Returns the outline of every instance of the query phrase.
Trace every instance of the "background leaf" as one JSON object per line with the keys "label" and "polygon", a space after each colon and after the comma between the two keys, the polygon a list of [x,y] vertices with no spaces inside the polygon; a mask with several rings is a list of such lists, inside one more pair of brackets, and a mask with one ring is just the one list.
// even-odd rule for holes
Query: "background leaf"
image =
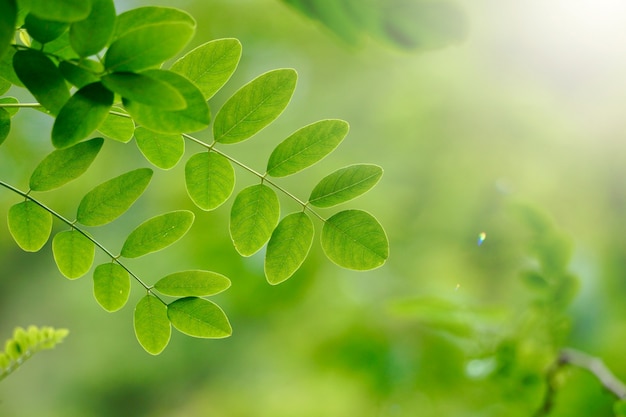
{"label": "background leaf", "polygon": [[95,255],[95,244],[77,231],[73,229],[57,233],[53,239],[52,243],[52,247],[54,259],[59,270],[66,278],[73,279],[79,278],[87,273],[93,263]]}
{"label": "background leaf", "polygon": [[225,157],[214,152],[209,151],[196,154],[189,159],[185,166],[185,181],[187,192],[194,203],[200,208],[204,210],[213,210],[220,206],[229,198],[233,191],[235,184],[235,172],[230,162]]}
{"label": "background leaf", "polygon": [[98,128],[98,131],[107,137],[120,142],[125,143],[129,142],[132,138],[135,130],[135,126],[132,118],[113,114],[111,112],[115,112],[124,114],[128,114],[125,110],[117,106],[113,106],[110,112],[102,123]]}
{"label": "background leaf", "polygon": [[162,23],[173,22],[184,23],[194,28],[196,23],[192,16],[180,9],[171,7],[147,6],[131,9],[120,14],[117,18],[114,32],[113,39],[117,39],[125,35],[130,32],[144,27]]}
{"label": "background leaf", "polygon": [[138,127],[134,134],[137,146],[146,159],[154,165],[161,169],[168,170],[174,167],[183,156],[185,148],[184,140],[181,134],[166,134],[154,132],[142,127]]}
{"label": "background leaf", "polygon": [[47,211],[30,200],[26,200],[11,207],[8,212],[8,225],[9,231],[20,248],[28,252],[35,252],[41,249],[47,241],[50,235],[52,226],[52,215]]}
{"label": "background leaf", "polygon": [[292,276],[302,264],[306,258],[312,245],[314,234],[314,229],[312,221],[307,214],[302,212],[298,213],[293,213],[285,217],[274,230],[268,243],[264,266],[265,274],[269,283],[273,285],[279,284]]}
{"label": "background leaf", "polygon": [[81,57],[85,57],[97,54],[107,45],[113,33],[116,15],[115,6],[113,0],[91,0],[92,5],[90,13],[85,19],[72,23],[70,30],[70,35],[69,39],[72,47]]}
{"label": "background leaf", "polygon": [[168,305],[167,310],[167,314],[170,321],[175,328],[183,333],[193,337],[206,338],[223,338],[232,335],[232,328],[226,316],[220,307],[208,300],[202,298],[192,297],[186,297],[175,301]]}
{"label": "background leaf", "polygon": [[95,298],[102,308],[109,312],[114,312],[119,310],[127,303],[130,292],[130,275],[126,270],[116,263],[111,262],[104,264],[98,265],[94,271],[93,276],[93,282],[94,286],[93,291]]}
{"label": "background leaf", "polygon": [[188,271],[184,271],[171,274],[161,279],[155,283],[154,288],[162,294],[172,296],[208,296],[217,294],[229,288],[231,284],[230,280],[226,277],[215,272],[199,270],[192,270]]}
{"label": "background leaf", "polygon": [[85,19],[89,15],[91,8],[91,1],[87,0],[57,0],[53,1],[49,0],[28,0],[28,5],[31,12],[40,18],[63,22],[71,22]]}
{"label": "background leaf", "polygon": [[136,258],[152,252],[158,251],[174,243],[185,235],[193,223],[194,219],[194,215],[191,211],[181,210],[167,213],[151,218],[143,223],[130,233],[123,245],[121,252],[121,256],[128,258]]}
{"label": "background leaf", "polygon": [[171,326],[168,317],[167,307],[153,295],[148,294],[139,301],[134,311],[134,328],[137,339],[143,348],[149,353],[153,355],[158,355],[163,351],[169,342],[171,334]]}
{"label": "background leaf", "polygon": [[106,75],[102,78],[102,82],[107,88],[125,98],[146,105],[161,108],[165,110],[181,110],[187,107],[184,97],[171,85],[156,78],[149,76],[148,74],[157,72],[162,70],[153,70],[147,74],[143,73],[123,72],[117,72]]}
{"label": "background leaf", "polygon": [[323,208],[330,207],[346,202],[363,194],[376,185],[382,176],[383,172],[382,168],[376,165],[370,164],[356,164],[337,170],[323,179],[314,187],[309,198],[309,202],[314,206]]}
{"label": "background leaf", "polygon": [[11,129],[11,116],[9,112],[3,108],[0,108],[0,145],[5,141],[9,134]]}
{"label": "background leaf", "polygon": [[17,9],[16,0],[0,0],[0,9],[4,12],[0,14],[0,56],[1,58],[8,48],[14,36],[17,17]]}
{"label": "background leaf", "polygon": [[236,250],[243,256],[250,256],[257,252],[269,239],[278,221],[280,213],[279,201],[274,191],[266,185],[260,184],[248,187],[239,192],[232,206],[230,218],[230,233]]}

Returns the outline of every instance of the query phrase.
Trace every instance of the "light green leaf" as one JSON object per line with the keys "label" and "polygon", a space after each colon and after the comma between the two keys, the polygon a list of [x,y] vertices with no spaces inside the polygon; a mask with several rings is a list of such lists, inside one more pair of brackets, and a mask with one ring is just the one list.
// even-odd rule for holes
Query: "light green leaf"
{"label": "light green leaf", "polygon": [[8,136],[10,132],[11,126],[11,116],[9,112],[3,108],[0,108],[0,145],[4,142]]}
{"label": "light green leaf", "polygon": [[[14,97],[6,96],[0,98],[0,104],[15,104],[19,103],[18,99]],[[8,112],[11,117],[15,116],[19,110],[19,107],[7,107],[3,108]]]}
{"label": "light green leaf", "polygon": [[98,131],[107,137],[120,142],[125,143],[129,142],[132,138],[135,130],[135,126],[132,118],[111,113],[114,112],[124,114],[128,114],[125,110],[117,106],[113,106],[102,124],[98,127]]}
{"label": "light green leaf", "polygon": [[68,147],[85,138],[97,129],[106,118],[113,103],[114,94],[103,86],[101,83],[92,83],[78,90],[66,103],[61,109],[53,125],[52,132],[52,144],[57,148],[61,148]]}
{"label": "light green leaf", "polygon": [[138,123],[151,130],[163,133],[173,133],[194,132],[207,128],[210,122],[210,113],[208,105],[203,96],[196,86],[184,77],[173,72],[167,71],[154,71],[150,70],[143,73],[171,85],[181,93],[187,104],[187,108],[183,110],[173,111],[169,111],[149,106],[130,100],[124,100],[124,105],[128,111]]}
{"label": "light green leaf", "polygon": [[306,126],[295,132],[276,147],[270,156],[267,166],[267,173],[274,177],[282,177],[290,175],[300,171],[316,163],[332,152],[342,141],[348,133],[349,127],[348,123],[342,120],[322,120]]}
{"label": "light green leaf", "polygon": [[134,258],[142,256],[152,252],[158,251],[174,243],[184,236],[190,228],[194,220],[194,215],[191,211],[182,210],[171,212],[151,218],[140,225],[130,233],[123,245],[121,252],[121,256],[128,258]]}
{"label": "light green leaf", "polygon": [[85,195],[80,202],[77,212],[77,221],[87,226],[99,226],[111,222],[128,210],[133,203],[140,197],[147,187],[151,179],[153,172],[150,168],[140,168],[121,175],[105,182],[97,186]]}
{"label": "light green leaf", "polygon": [[62,22],[71,22],[81,20],[87,18],[91,10],[91,0],[57,0],[53,1],[49,0],[29,0],[27,4],[29,4],[30,12],[43,19],[47,19]]}
{"label": "light green leaf", "polygon": [[175,22],[184,23],[195,28],[196,23],[192,16],[180,9],[167,7],[148,6],[131,9],[119,15],[115,23],[115,27],[113,39],[117,39],[132,31],[148,26],[164,23]]}
{"label": "light green leaf", "polygon": [[[184,97],[170,84],[142,73],[122,72],[117,72],[102,77],[102,82],[107,88],[125,98],[145,105],[157,107],[166,110],[181,110],[187,107]],[[163,70],[155,70],[148,73],[154,73]]]}
{"label": "light green leaf", "polygon": [[47,191],[57,188],[82,175],[92,163],[102,147],[104,141],[101,137],[79,143],[68,148],[53,151],[36,167],[30,178],[29,185],[31,190],[36,191]]}
{"label": "light green leaf", "polygon": [[50,42],[43,44],[35,40],[32,40],[31,48],[36,49],[51,56],[55,56],[63,60],[74,60],[80,58],[72,48],[69,41],[69,31],[65,31],[62,35]]}
{"label": "light green leaf", "polygon": [[224,104],[216,116],[213,128],[214,139],[218,142],[227,144],[240,142],[249,138],[268,125],[280,115],[289,103],[295,89],[298,74],[292,69],[277,69],[263,74],[242,87]]}
{"label": "light green leaf", "polygon": [[335,214],[325,222],[321,235],[322,247],[327,257],[332,261],[342,267],[355,270],[371,270],[383,265],[388,257],[389,250],[387,237],[384,230],[375,218],[367,212],[356,210],[346,210]]}
{"label": "light green leaf", "polygon": [[0,10],[4,11],[0,15],[0,57],[2,57],[5,52],[9,48],[15,32],[17,16],[17,9],[16,0],[0,0]]}
{"label": "light green leaf", "polygon": [[178,330],[187,335],[200,338],[223,338],[232,335],[232,328],[226,316],[220,307],[211,301],[202,298],[192,297],[185,297],[177,300],[168,305],[167,310],[168,317],[173,326]]}
{"label": "light green leaf", "polygon": [[4,94],[10,89],[11,85],[11,83],[3,78],[0,77],[0,95]]}
{"label": "light green leaf", "polygon": [[13,58],[16,52],[17,52],[15,48],[9,47],[0,57],[0,77],[8,81],[12,84],[23,87],[24,86],[16,74],[13,67]]}
{"label": "light green leaf", "polygon": [[168,170],[174,167],[183,156],[185,148],[184,140],[181,134],[166,134],[154,132],[142,127],[138,127],[134,132],[137,146],[149,162],[161,169]]}
{"label": "light green leaf", "polygon": [[70,279],[75,279],[81,277],[89,271],[94,260],[95,254],[95,244],[79,232],[73,229],[71,230],[63,231],[56,234],[52,242],[52,247],[54,259],[60,272],[66,277]]}
{"label": "light green leaf", "polygon": [[141,299],[136,306],[134,313],[134,328],[137,339],[142,347],[149,353],[153,355],[158,355],[163,351],[169,342],[171,335],[171,326],[168,318],[167,307],[154,296],[148,294]]}
{"label": "light green leaf", "polygon": [[155,283],[154,288],[162,294],[170,296],[208,296],[217,294],[229,288],[231,284],[230,280],[226,277],[215,272],[198,270],[192,270],[188,271],[184,271],[171,274],[161,279]]}
{"label": "light green leaf", "polygon": [[108,312],[114,312],[120,310],[127,303],[130,292],[130,275],[124,268],[113,262],[109,263],[98,265],[94,271],[93,278],[94,287],[93,292],[98,303]]}
{"label": "light green leaf", "polygon": [[225,202],[229,198],[233,191],[235,184],[235,173],[230,161],[223,156],[213,152],[202,152],[192,156],[185,165],[185,180],[187,192],[194,203],[200,208],[204,210],[214,210]]}
{"label": "light green leaf", "polygon": [[70,29],[70,43],[72,47],[80,56],[84,57],[96,54],[106,46],[111,38],[114,28],[116,16],[115,6],[113,0],[91,0],[92,4],[92,8],[87,18],[73,23]]}
{"label": "light green leaf", "polygon": [[300,267],[306,258],[312,245],[314,234],[314,228],[311,220],[304,212],[293,213],[285,217],[274,230],[268,243],[264,266],[266,278],[270,284],[275,285],[280,283],[291,277]]}
{"label": "light green leaf", "polygon": [[13,58],[13,66],[18,77],[35,98],[47,109],[54,115],[58,114],[61,109],[70,97],[69,90],[61,73],[55,64],[42,52],[30,49],[17,51]]}
{"label": "light green leaf", "polygon": [[201,45],[188,53],[173,64],[171,70],[184,76],[195,84],[200,90],[206,100],[210,99],[230,78],[236,69],[240,59],[242,50],[241,43],[236,39],[230,38],[214,40]]}
{"label": "light green leaf", "polygon": [[314,187],[309,198],[309,202],[314,206],[323,208],[330,207],[346,202],[363,194],[376,185],[382,176],[383,172],[382,168],[376,165],[370,164],[356,164],[337,170],[323,179]]}
{"label": "light green leaf", "polygon": [[59,70],[65,79],[77,87],[80,88],[92,83],[98,82],[100,78],[97,74],[103,71],[103,67],[99,62],[87,59],[83,59],[79,62],[62,60],[59,65]]}
{"label": "light green leaf", "polygon": [[277,224],[280,214],[279,201],[274,191],[266,185],[260,184],[245,188],[238,194],[232,206],[230,218],[230,233],[236,250],[243,256],[250,256],[259,251],[269,239],[273,231]]}
{"label": "light green leaf", "polygon": [[29,12],[25,19],[24,26],[32,38],[42,43],[46,43],[58,38],[69,28],[69,23],[41,19]]}
{"label": "light green leaf", "polygon": [[30,200],[26,200],[11,207],[8,212],[8,227],[10,233],[20,248],[28,252],[35,252],[41,249],[47,241],[50,235],[52,226],[52,216],[49,212]]}

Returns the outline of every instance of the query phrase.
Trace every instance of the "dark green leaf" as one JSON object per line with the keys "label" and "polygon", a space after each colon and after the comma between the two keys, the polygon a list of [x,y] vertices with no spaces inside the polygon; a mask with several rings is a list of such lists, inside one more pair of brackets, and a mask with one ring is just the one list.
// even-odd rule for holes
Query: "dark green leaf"
{"label": "dark green leaf", "polygon": [[0,145],[4,142],[8,136],[10,132],[11,126],[11,116],[9,112],[3,108],[0,108]]}
{"label": "dark green leaf", "polygon": [[14,36],[17,18],[17,9],[16,0],[0,0],[0,10],[3,10],[0,14],[0,57],[2,57],[6,50],[10,48],[10,44]]}
{"label": "dark green leaf", "polygon": [[69,31],[65,31],[62,35],[50,42],[43,44],[33,39],[31,47],[38,50],[50,55],[53,55],[64,60],[73,60],[81,58],[77,54],[72,48],[70,44],[69,37]]}
{"label": "dark green leaf", "polygon": [[168,83],[152,77],[148,75],[163,70],[152,70],[148,74],[127,72],[118,72],[107,75],[102,78],[102,82],[104,86],[126,99],[131,100],[144,105],[156,107],[166,110],[181,110],[187,107],[184,97],[179,93],[177,89]]}
{"label": "dark green leaf", "polygon": [[84,57],[96,54],[106,46],[111,38],[114,29],[116,14],[115,8],[113,0],[91,0],[92,4],[92,8],[87,18],[73,23],[70,29],[70,43],[72,47],[80,56]]}
{"label": "dark green leaf", "polygon": [[[98,127],[98,131],[105,135],[107,137],[120,142],[127,143],[132,139],[135,129],[134,121],[128,116],[122,116],[121,114],[125,115],[129,114],[121,107],[113,106],[102,124]],[[119,114],[114,114],[113,112],[117,113]]]}
{"label": "dark green leaf", "polygon": [[134,230],[130,234],[125,241],[121,251],[121,256],[128,258],[134,258],[142,256],[152,252],[161,250],[177,241],[185,235],[193,223],[194,219],[194,215],[191,211],[181,210],[171,212],[151,218],[140,225]]}
{"label": "dark green leaf", "polygon": [[32,14],[28,14],[25,19],[24,27],[25,27],[31,37],[42,43],[47,43],[61,36],[69,28],[69,24],[70,23],[46,20],[40,18]]}
{"label": "dark green leaf", "polygon": [[94,83],[100,80],[99,76],[95,75],[103,71],[102,65],[98,62],[86,59],[84,59],[79,62],[69,61],[62,61],[59,65],[59,70],[65,79],[77,87],[81,88],[89,84]]}
{"label": "dark green leaf", "polygon": [[174,22],[184,23],[195,28],[196,23],[192,16],[182,10],[175,8],[150,6],[131,9],[119,15],[116,21],[113,39],[117,39],[132,31],[145,27],[163,23]]}
{"label": "dark green leaf", "polygon": [[143,348],[149,353],[156,356],[162,352],[169,342],[171,335],[171,326],[168,318],[167,307],[155,297],[148,294],[141,299],[136,306],[134,313],[134,328],[137,339]]}
{"label": "dark green leaf", "polygon": [[211,210],[215,209],[224,203],[231,195],[235,185],[235,173],[230,161],[223,156],[213,152],[202,152],[192,156],[185,166],[185,180],[187,192],[194,203],[200,208],[204,210]]}
{"label": "dark green leaf", "polygon": [[279,201],[274,191],[266,185],[260,184],[245,188],[238,194],[232,206],[230,218],[230,233],[236,250],[243,256],[250,256],[259,251],[269,239],[278,221],[280,213]]}
{"label": "dark green leaf", "polygon": [[43,19],[47,19],[62,22],[71,22],[85,19],[89,15],[91,8],[91,0],[57,0],[53,1],[49,0],[29,0],[28,3],[31,13]]}
{"label": "dark green leaf", "polygon": [[98,303],[108,312],[114,312],[122,308],[128,300],[130,292],[130,276],[128,272],[117,263],[109,263],[98,265],[94,271],[93,278],[94,287],[93,292]]}
{"label": "dark green leaf", "polygon": [[28,252],[35,252],[41,249],[48,239],[50,235],[52,226],[52,216],[49,212],[30,200],[26,200],[11,207],[8,212],[8,227],[10,233],[20,248]]}
{"label": "dark green leaf", "polygon": [[175,301],[168,305],[167,310],[167,314],[170,321],[175,328],[183,333],[193,337],[206,338],[223,338],[232,335],[232,328],[226,316],[220,307],[208,300],[202,298],[192,297],[186,297]]}
{"label": "dark green leaf", "polygon": [[66,277],[70,279],[75,279],[81,277],[89,271],[94,260],[95,254],[95,244],[79,232],[73,229],[72,230],[64,231],[57,233],[53,239],[52,244],[53,255],[59,271]]}
{"label": "dark green leaf", "polygon": [[317,207],[331,207],[345,202],[355,198],[363,194],[376,185],[382,176],[383,172],[382,168],[376,165],[368,164],[353,165],[337,170],[320,181],[314,188],[309,198],[309,203]]}
{"label": "dark green leaf", "polygon": [[147,160],[159,168],[166,170],[173,168],[183,156],[185,148],[183,136],[179,134],[164,134],[151,131],[142,127],[138,127],[134,133],[137,145],[140,150]]}
{"label": "dark green leaf", "polygon": [[298,74],[292,69],[277,69],[261,75],[238,90],[222,107],[216,116],[213,128],[213,134],[216,141],[222,143],[236,143],[248,139],[273,121],[281,114],[288,104],[295,89]]}
{"label": "dark green leaf", "polygon": [[12,84],[19,86],[24,87],[24,85],[20,80],[16,74],[13,67],[13,58],[16,52],[16,49],[11,47],[4,52],[4,54],[0,55],[0,77],[8,81]]}
{"label": "dark green leaf", "polygon": [[280,283],[291,277],[300,267],[306,258],[312,245],[314,234],[314,229],[313,224],[309,217],[301,211],[300,213],[293,213],[285,217],[274,230],[268,243],[264,266],[266,278],[270,284],[275,285]]}
{"label": "dark green leaf", "polygon": [[226,277],[215,272],[198,270],[191,270],[189,271],[184,271],[171,274],[157,281],[154,288],[164,295],[173,296],[208,296],[217,294],[229,288],[231,284],[230,280]]}

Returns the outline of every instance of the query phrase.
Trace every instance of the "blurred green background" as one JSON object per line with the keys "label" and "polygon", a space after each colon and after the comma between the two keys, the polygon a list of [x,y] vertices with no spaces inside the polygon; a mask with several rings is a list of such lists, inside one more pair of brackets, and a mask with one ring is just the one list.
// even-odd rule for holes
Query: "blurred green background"
{"label": "blurred green background", "polygon": [[[191,48],[211,39],[236,36],[245,48],[239,69],[224,89],[209,102],[213,112],[240,86],[266,70],[292,66],[299,72],[298,88],[290,106],[276,122],[245,144],[223,149],[261,171],[272,149],[295,129],[324,117],[349,120],[352,130],[337,152],[302,174],[281,182],[303,198],[322,176],[345,165],[364,161],[384,166],[385,174],[378,186],[353,204],[374,214],[386,228],[392,251],[386,266],[366,274],[342,270],[325,259],[317,242],[301,271],[284,284],[271,288],[264,280],[262,253],[243,260],[233,249],[228,233],[228,204],[209,214],[195,209],[184,192],[182,164],[170,172],[157,172],[150,190],[123,218],[97,231],[99,239],[114,251],[121,247],[119,230],[129,231],[148,216],[183,207],[197,212],[197,224],[181,242],[163,253],[128,262],[148,283],[171,271],[196,268],[214,270],[230,277],[234,286],[216,298],[231,319],[234,335],[226,340],[197,340],[174,333],[169,346],[158,358],[146,354],[133,337],[132,310],[141,293],[137,285],[123,311],[108,315],[94,302],[90,277],[71,282],[56,271],[49,242],[39,254],[25,254],[12,242],[5,222],[0,222],[0,339],[9,338],[14,326],[45,325],[70,328],[70,336],[55,350],[39,354],[0,384],[0,415],[61,417],[148,416],[276,417],[531,416],[541,403],[542,387],[522,379],[498,380],[488,378],[490,362],[483,357],[503,335],[516,332],[513,324],[533,297],[517,276],[527,259],[525,231],[508,209],[513,201],[524,201],[545,211],[574,244],[571,270],[581,279],[578,295],[568,312],[573,326],[567,344],[603,358],[618,376],[626,377],[625,344],[626,236],[626,142],[623,137],[626,126],[626,5],[617,0],[475,0],[462,5],[469,27],[465,40],[443,48],[404,49],[365,36],[356,47],[279,0],[116,1],[118,11],[149,4],[180,7],[198,20],[198,32]],[[52,149],[49,138],[51,118],[21,109],[10,138],[0,148],[0,178],[25,190],[33,167]],[[86,176],[40,199],[71,218],[80,197],[100,179],[110,178],[146,162],[134,145],[109,142]],[[558,394],[553,415],[611,416],[611,398],[586,372],[571,370]],[[427,297],[443,315],[425,317],[395,307],[402,300]],[[0,219],[19,198],[5,191],[0,192]],[[237,170],[238,189],[256,181]],[[488,235],[482,246],[476,240],[482,231]],[[188,144],[188,153],[199,151]]]}

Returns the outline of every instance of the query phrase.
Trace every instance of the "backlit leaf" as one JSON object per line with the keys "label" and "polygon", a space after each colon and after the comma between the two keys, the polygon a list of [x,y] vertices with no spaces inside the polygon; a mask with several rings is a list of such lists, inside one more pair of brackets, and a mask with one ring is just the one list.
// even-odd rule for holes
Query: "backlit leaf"
{"label": "backlit leaf", "polygon": [[148,6],[144,7],[134,8],[120,14],[116,19],[113,39],[117,39],[132,31],[148,26],[170,22],[184,23],[195,28],[196,23],[192,16],[180,9],[168,7]]}
{"label": "backlit leaf", "polygon": [[79,62],[75,61],[62,61],[59,65],[59,70],[65,79],[77,87],[80,88],[92,83],[98,82],[101,79],[96,74],[103,71],[103,67],[99,62],[87,59],[84,59]]}
{"label": "backlit leaf", "polygon": [[182,210],[171,212],[151,218],[140,225],[134,230],[130,234],[125,241],[121,251],[121,256],[129,258],[136,258],[152,252],[158,251],[174,243],[185,235],[193,223],[194,219],[194,215],[191,211]]}
{"label": "backlit leaf", "polygon": [[266,278],[270,284],[275,285],[280,283],[291,277],[304,262],[312,245],[314,234],[314,228],[309,216],[302,212],[290,214],[283,219],[274,230],[268,243],[264,266]]}
{"label": "backlit leaf", "polygon": [[11,85],[11,83],[3,78],[0,77],[0,95],[5,93],[10,89]]}
{"label": "backlit leaf", "polygon": [[168,317],[173,326],[178,330],[187,335],[200,338],[223,338],[232,335],[232,328],[226,316],[220,307],[208,300],[202,298],[192,297],[186,297],[175,301],[168,305],[167,310]]}
{"label": "backlit leaf", "polygon": [[11,207],[8,212],[8,227],[10,233],[20,248],[28,252],[35,252],[41,249],[48,239],[50,235],[52,226],[52,216],[49,212],[30,200],[26,200]]}
{"label": "backlit leaf", "polygon": [[342,267],[355,270],[371,270],[383,265],[388,257],[389,250],[387,237],[382,227],[374,217],[366,212],[358,210],[346,210],[335,214],[325,222],[321,235],[322,248],[330,260]]}
{"label": "backlit leaf", "polygon": [[71,22],[85,19],[90,14],[92,0],[57,0],[53,1],[49,0],[29,0],[27,4],[29,4],[30,12],[43,19],[46,19],[63,22]]}
{"label": "backlit leaf", "polygon": [[50,42],[43,44],[35,40],[32,41],[32,48],[39,50],[47,54],[53,55],[62,59],[67,60],[72,60],[80,58],[76,52],[72,48],[70,44],[69,37],[69,31],[65,31],[62,35]]}
{"label": "backlit leaf", "polygon": [[193,155],[185,165],[185,180],[187,192],[194,203],[200,208],[204,210],[212,210],[223,204],[231,195],[235,185],[235,172],[230,162],[224,157],[214,152],[204,152]]}
{"label": "backlit leaf", "polygon": [[323,179],[314,187],[309,198],[309,203],[317,207],[331,207],[345,202],[355,198],[363,194],[376,185],[382,176],[383,172],[382,168],[376,165],[370,164],[356,164],[340,169],[334,172]]}
{"label": "backlit leaf", "polygon": [[93,291],[95,297],[98,303],[108,312],[113,312],[122,308],[128,300],[130,292],[130,276],[128,272],[118,264],[112,262],[98,265],[94,271],[93,278],[93,282],[94,286]]}
{"label": "backlit leaf", "polygon": [[40,42],[45,43],[52,41],[62,35],[69,27],[69,23],[41,19],[29,12],[25,19],[24,26],[30,36]]}
{"label": "backlit leaf", "polygon": [[153,173],[152,169],[146,168],[140,168],[121,175],[105,182],[97,186],[85,195],[80,202],[77,212],[77,220],[81,223],[87,226],[98,226],[111,222],[128,210],[133,203],[138,199],[148,186]]}
{"label": "backlit leaf", "polygon": [[70,279],[75,279],[81,277],[89,271],[94,260],[95,252],[95,244],[79,232],[73,229],[73,230],[62,231],[56,234],[52,242],[52,247],[54,259],[60,272],[66,277]]}
{"label": "backlit leaf", "polygon": [[116,13],[113,0],[91,0],[92,6],[90,13],[85,19],[75,22],[71,25],[70,32],[70,43],[72,47],[80,56],[84,57],[96,54],[106,46],[111,38],[114,28]]}
{"label": "backlit leaf", "polygon": [[[104,86],[126,99],[150,106],[158,107],[165,110],[181,110],[187,107],[184,97],[172,86],[168,83],[152,77],[147,74],[142,73],[122,72],[116,72],[102,77],[102,82]],[[162,70],[155,70],[148,73],[154,73]]]}
{"label": "backlit leaf", "polygon": [[16,0],[0,0],[0,9],[2,12],[0,15],[0,57],[2,57],[6,50],[10,48],[10,43],[14,36],[17,17],[17,9]]}
{"label": "backlit leaf", "polygon": [[16,74],[13,67],[13,58],[16,52],[17,52],[15,48],[11,47],[6,50],[0,57],[0,77],[8,81],[12,84],[19,86],[24,86]]}
{"label": "backlit leaf", "polygon": [[238,194],[232,206],[230,218],[230,233],[236,250],[243,256],[250,256],[257,252],[269,239],[278,221],[280,213],[279,201],[274,191],[266,185],[260,184],[245,188]]}
{"label": "backlit leaf", "polygon": [[159,168],[166,170],[173,168],[183,156],[185,148],[183,136],[179,134],[164,134],[151,131],[142,127],[138,127],[134,134],[137,146],[148,161]]}
{"label": "backlit leaf", "polygon": [[[0,97],[0,104],[15,104],[19,103],[18,99],[14,97],[6,96],[4,97]],[[19,110],[19,107],[4,107],[3,109],[7,111],[11,117],[15,116]]]}
{"label": "backlit leaf", "polygon": [[135,126],[132,118],[118,114],[114,114],[114,113],[128,114],[125,110],[117,106],[113,106],[103,122],[98,128],[98,131],[107,137],[120,142],[125,143],[129,142],[132,138],[135,130]]}
{"label": "backlit leaf", "polygon": [[171,335],[171,326],[168,317],[167,307],[154,296],[148,294],[139,301],[134,311],[134,328],[137,339],[142,347],[149,353],[156,356],[162,352],[169,342]]}
{"label": "backlit leaf", "polygon": [[10,132],[11,126],[11,116],[9,112],[3,108],[0,108],[0,144],[2,144],[8,136]]}
{"label": "backlit leaf", "polygon": [[292,69],[277,69],[263,74],[242,87],[224,104],[216,116],[213,128],[214,139],[221,143],[236,143],[248,139],[273,121],[281,114],[288,104],[295,89],[298,74]]}
{"label": "backlit leaf", "polygon": [[226,277],[215,272],[198,270],[192,270],[188,271],[184,271],[171,274],[161,279],[155,283],[154,288],[162,294],[172,296],[208,296],[217,294],[229,288],[231,284],[230,280]]}

